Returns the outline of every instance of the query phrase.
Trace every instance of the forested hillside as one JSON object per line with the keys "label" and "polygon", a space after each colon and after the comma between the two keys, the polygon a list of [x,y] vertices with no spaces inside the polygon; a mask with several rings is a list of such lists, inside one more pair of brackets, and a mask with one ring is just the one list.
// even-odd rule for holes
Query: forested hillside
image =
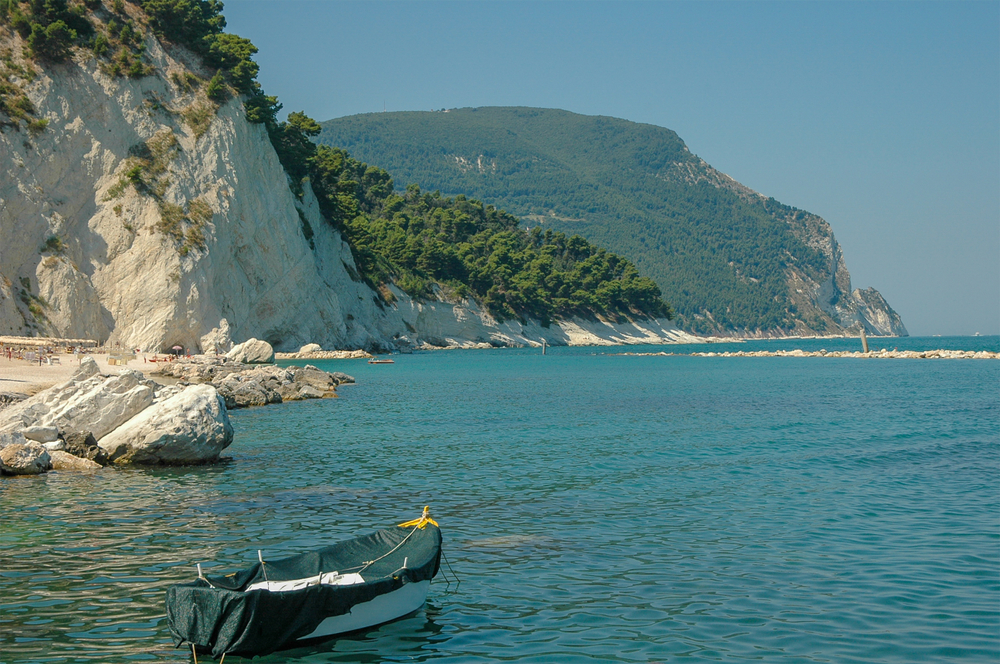
{"label": "forested hillside", "polygon": [[849,275],[841,285],[843,292],[811,304],[790,286],[793,279],[816,285],[834,278],[840,256],[825,221],[757,194],[715,170],[691,153],[673,130],[613,118],[585,116],[557,110],[522,108],[480,108],[433,112],[376,113],[340,118],[323,123],[319,142],[343,147],[360,159],[390,170],[398,182],[419,182],[424,189],[437,189],[446,195],[465,193],[526,219],[530,225],[578,234],[633,261],[641,272],[653,278],[671,302],[683,327],[696,332],[836,332],[850,323],[837,318],[839,295],[850,295]]}

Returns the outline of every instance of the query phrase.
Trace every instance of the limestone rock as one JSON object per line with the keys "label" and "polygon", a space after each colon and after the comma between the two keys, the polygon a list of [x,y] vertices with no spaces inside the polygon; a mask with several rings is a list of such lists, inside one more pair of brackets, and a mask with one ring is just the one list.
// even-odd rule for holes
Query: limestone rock
{"label": "limestone rock", "polygon": [[210,354],[220,353],[224,354],[232,348],[232,343],[230,327],[227,319],[221,318],[218,328],[214,328],[200,339],[200,347],[203,353]]}
{"label": "limestone rock", "polygon": [[41,443],[50,453],[54,451],[65,451],[65,441],[61,439],[56,439],[58,440]]}
{"label": "limestone rock", "polygon": [[77,457],[90,460],[102,466],[107,466],[110,462],[106,453],[98,444],[93,435],[89,432],[76,432],[65,435],[65,451]]}
{"label": "limestone rock", "polygon": [[17,444],[23,445],[27,443],[27,439],[19,432],[0,432],[0,450],[1,450],[10,445]]}
{"label": "limestone rock", "polygon": [[303,346],[299,349],[298,353],[309,353],[322,351],[322,348],[319,344],[311,343]]}
{"label": "limestone rock", "polygon": [[100,369],[96,361],[88,355],[81,358],[79,367],[74,373],[71,378],[72,381],[82,381],[86,379],[100,374]]}
{"label": "limestone rock", "polygon": [[35,441],[28,441],[24,443],[13,443],[0,450],[0,471],[6,474],[15,475],[34,475],[46,472],[51,466],[51,458],[47,450],[39,443]]}
{"label": "limestone rock", "polygon": [[73,455],[65,451],[55,451],[50,452],[51,460],[51,466],[53,470],[78,471],[82,471],[97,470],[102,468],[101,464],[91,460]]}
{"label": "limestone rock", "polygon": [[160,403],[148,408],[102,439],[98,442],[115,464],[130,463],[148,465],[201,463],[217,459],[221,451],[233,441],[233,431],[223,399],[215,388],[209,385],[194,385]]}
{"label": "limestone rock", "polygon": [[54,426],[42,426],[36,425],[20,430],[26,439],[42,443],[49,443],[58,440],[59,436],[59,429]]}
{"label": "limestone rock", "polygon": [[226,354],[226,357],[238,363],[251,364],[262,364],[273,363],[274,359],[274,351],[270,344],[258,339],[252,338],[240,344],[239,344]]}
{"label": "limestone rock", "polygon": [[53,426],[64,432],[90,431],[99,440],[120,425],[140,412],[153,402],[153,390],[141,373],[126,369],[118,375],[107,377],[97,374],[83,380],[74,379],[44,391],[0,412],[0,432],[34,426]]}

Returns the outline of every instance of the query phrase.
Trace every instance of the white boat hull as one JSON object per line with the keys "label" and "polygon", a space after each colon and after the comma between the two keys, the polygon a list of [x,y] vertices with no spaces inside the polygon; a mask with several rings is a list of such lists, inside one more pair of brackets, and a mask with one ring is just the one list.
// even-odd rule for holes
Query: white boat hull
{"label": "white boat hull", "polygon": [[297,640],[302,641],[331,636],[361,630],[392,621],[415,611],[424,604],[429,589],[430,579],[414,583],[408,583],[393,591],[376,597],[369,601],[360,603],[352,607],[349,613],[327,618],[321,622],[313,632]]}

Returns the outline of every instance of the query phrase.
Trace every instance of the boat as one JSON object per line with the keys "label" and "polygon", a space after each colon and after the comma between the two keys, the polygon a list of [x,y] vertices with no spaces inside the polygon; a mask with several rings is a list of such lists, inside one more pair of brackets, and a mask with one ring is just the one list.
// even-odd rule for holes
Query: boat
{"label": "boat", "polygon": [[178,647],[189,645],[193,652],[224,658],[228,654],[251,657],[381,625],[411,614],[424,604],[431,580],[439,572],[442,536],[426,506],[420,518],[393,527],[280,560],[267,561],[259,550],[257,565],[226,575],[204,575],[199,563],[197,579],[169,587],[166,599],[168,625]]}
{"label": "boat", "polygon": [[394,360],[390,359],[384,359],[372,358],[368,360],[368,364],[394,364]]}

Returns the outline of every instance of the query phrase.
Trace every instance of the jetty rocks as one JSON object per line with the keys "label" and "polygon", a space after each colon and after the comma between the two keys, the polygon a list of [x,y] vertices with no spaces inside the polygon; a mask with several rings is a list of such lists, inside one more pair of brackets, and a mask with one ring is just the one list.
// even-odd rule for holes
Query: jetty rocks
{"label": "jetty rocks", "polygon": [[354,383],[355,378],[340,372],[325,372],[311,365],[283,367],[272,365],[245,365],[226,356],[218,357],[202,355],[169,363],[153,371],[151,375],[175,378],[186,384],[211,384],[225,401],[226,407],[231,409],[279,403],[307,399],[337,397],[335,389],[338,385]]}
{"label": "jetty rocks", "polygon": [[202,463],[217,460],[221,451],[233,441],[233,431],[223,399],[212,386],[164,386],[147,379],[139,372],[125,369],[116,375],[102,375],[96,362],[91,357],[84,357],[78,370],[70,380],[25,399],[14,402],[0,411],[0,471],[4,474],[36,474],[52,469],[93,470],[111,463],[122,464],[168,465]]}

